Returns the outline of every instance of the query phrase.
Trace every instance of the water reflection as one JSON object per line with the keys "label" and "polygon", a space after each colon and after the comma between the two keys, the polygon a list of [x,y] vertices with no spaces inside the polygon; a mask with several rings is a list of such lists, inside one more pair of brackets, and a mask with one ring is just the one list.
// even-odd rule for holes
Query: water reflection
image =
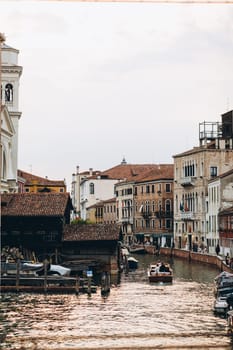
{"label": "water reflection", "polygon": [[214,300],[213,287],[213,279],[218,273],[217,269],[195,263],[191,264],[178,259],[166,260],[171,264],[174,271],[174,281],[172,285],[156,285],[148,283],[146,273],[147,267],[154,257],[147,255],[136,257],[139,261],[139,267],[136,271],[121,275],[121,283],[112,288],[108,297],[103,298],[99,290],[90,297],[86,295],[34,295],[1,295],[1,349],[39,349],[43,350],[62,349],[118,349],[198,349],[232,349],[232,343],[230,338],[226,336],[226,320],[214,316],[212,309]]}

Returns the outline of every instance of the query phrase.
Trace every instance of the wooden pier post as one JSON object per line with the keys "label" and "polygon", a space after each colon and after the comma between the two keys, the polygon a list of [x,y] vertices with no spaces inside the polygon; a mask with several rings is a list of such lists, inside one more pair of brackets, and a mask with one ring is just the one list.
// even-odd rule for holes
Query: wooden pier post
{"label": "wooden pier post", "polygon": [[77,296],[79,294],[80,280],[78,276],[76,276],[76,282],[75,289]]}
{"label": "wooden pier post", "polygon": [[16,268],[16,289],[18,293],[19,290],[19,286],[20,272],[20,259],[17,259]]}
{"label": "wooden pier post", "polygon": [[44,292],[47,293],[47,285],[48,287],[47,282],[47,273],[48,265],[48,261],[46,258],[44,261]]}
{"label": "wooden pier post", "polygon": [[91,277],[88,277],[88,286],[87,290],[88,296],[91,296]]}
{"label": "wooden pier post", "polygon": [[104,296],[108,295],[110,292],[110,276],[108,272],[104,272],[102,273],[101,282],[101,295]]}

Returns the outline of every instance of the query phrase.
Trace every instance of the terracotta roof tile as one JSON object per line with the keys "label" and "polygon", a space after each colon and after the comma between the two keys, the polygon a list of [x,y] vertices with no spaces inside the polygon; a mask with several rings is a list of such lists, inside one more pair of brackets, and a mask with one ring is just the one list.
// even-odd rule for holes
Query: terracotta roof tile
{"label": "terracotta roof tile", "polygon": [[120,232],[119,233],[119,228],[117,225],[113,224],[94,224],[82,225],[76,224],[72,224],[70,225],[65,225],[64,230],[63,242],[64,241],[102,241],[100,240],[107,241],[118,241]]}
{"label": "terracotta roof tile", "polygon": [[174,165],[172,164],[160,164],[162,165],[158,165],[157,168],[150,170],[147,172],[143,173],[136,178],[136,182],[141,182],[157,180],[173,180],[174,178]]}
{"label": "terracotta roof tile", "polygon": [[71,201],[69,193],[16,193],[12,194],[1,194],[1,216],[63,216],[67,207],[68,206],[72,207]]}
{"label": "terracotta roof tile", "polygon": [[140,174],[144,173],[148,171],[158,167],[158,165],[154,164],[121,164],[119,165],[109,169],[102,172],[101,175],[106,175],[109,177],[107,178],[116,179],[125,179],[127,180],[135,177]]}
{"label": "terracotta roof tile", "polygon": [[65,184],[64,180],[50,180],[47,178],[45,178],[31,174],[21,170],[18,170],[18,176],[19,176],[26,180],[25,185],[25,186],[29,186],[34,184],[34,182],[37,182],[39,185],[44,186],[65,186]]}

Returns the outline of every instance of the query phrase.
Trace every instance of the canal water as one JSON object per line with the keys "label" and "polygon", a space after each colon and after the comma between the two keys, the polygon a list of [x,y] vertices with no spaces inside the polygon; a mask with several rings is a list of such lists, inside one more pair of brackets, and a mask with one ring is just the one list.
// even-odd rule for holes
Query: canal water
{"label": "canal water", "polygon": [[102,298],[99,288],[90,298],[87,294],[75,295],[52,295],[22,294],[18,295],[6,294],[1,294],[0,325],[1,342],[0,349],[43,350],[95,350],[107,350],[190,349],[233,349],[233,343],[231,337],[227,336],[225,318],[215,317],[212,310],[214,301],[214,279],[219,272],[217,269],[204,265],[177,259],[171,261],[167,258],[163,259],[170,262],[174,271],[174,283],[169,285],[157,284],[149,284],[146,275],[148,264],[155,259],[152,255],[135,256],[139,261],[139,268],[126,274],[122,272],[120,284],[112,286],[109,296]]}

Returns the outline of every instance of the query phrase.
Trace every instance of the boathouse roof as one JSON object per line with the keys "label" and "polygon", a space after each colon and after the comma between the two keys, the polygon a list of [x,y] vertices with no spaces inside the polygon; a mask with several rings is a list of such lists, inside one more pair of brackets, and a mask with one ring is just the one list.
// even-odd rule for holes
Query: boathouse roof
{"label": "boathouse roof", "polygon": [[71,225],[66,225],[64,226],[63,237],[63,241],[102,241],[118,241],[120,236],[120,234],[119,227],[115,224],[82,224],[84,225],[76,224],[69,224]]}
{"label": "boathouse roof", "polygon": [[68,208],[72,208],[71,200],[69,193],[16,193],[12,194],[1,194],[1,216],[63,216]]}

